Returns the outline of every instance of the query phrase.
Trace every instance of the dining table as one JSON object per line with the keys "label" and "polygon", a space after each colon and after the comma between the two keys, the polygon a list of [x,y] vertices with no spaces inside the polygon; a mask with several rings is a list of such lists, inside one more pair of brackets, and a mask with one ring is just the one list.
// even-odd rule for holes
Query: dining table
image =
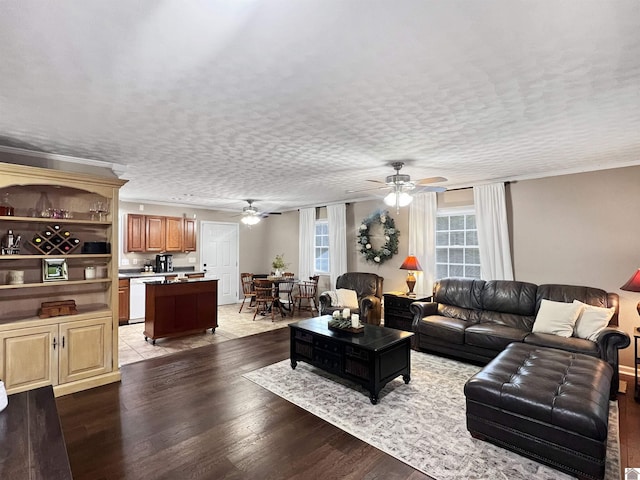
{"label": "dining table", "polygon": [[[280,307],[284,310],[291,313],[293,316],[293,311],[292,304],[288,302],[284,304],[280,299],[280,286],[286,283],[291,284],[291,288],[298,283],[297,279],[291,277],[275,276],[267,276],[266,279],[272,283],[274,288],[274,297],[279,304]],[[286,316],[286,314],[282,313]]]}

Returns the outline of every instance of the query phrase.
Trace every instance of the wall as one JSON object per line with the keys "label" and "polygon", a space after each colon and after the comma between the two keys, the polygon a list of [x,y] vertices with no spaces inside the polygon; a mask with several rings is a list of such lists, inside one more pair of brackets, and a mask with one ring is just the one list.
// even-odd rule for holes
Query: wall
{"label": "wall", "polygon": [[[640,225],[637,207],[640,203],[640,166],[514,182],[507,187],[507,193],[514,273],[517,280],[539,283],[562,283],[597,287],[620,295],[620,327],[631,335],[640,322],[635,307],[640,299],[640,293],[626,292],[619,289],[640,266]],[[629,367],[633,366],[633,346],[621,351],[621,364]]]}

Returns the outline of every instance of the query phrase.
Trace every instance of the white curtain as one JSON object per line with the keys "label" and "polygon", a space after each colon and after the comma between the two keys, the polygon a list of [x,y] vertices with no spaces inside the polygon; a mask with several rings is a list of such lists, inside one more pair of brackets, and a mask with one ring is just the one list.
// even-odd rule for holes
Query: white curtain
{"label": "white curtain", "polygon": [[513,272],[508,231],[505,196],[505,188],[503,183],[492,184],[473,187],[481,267],[481,275],[484,280],[513,280]]}
{"label": "white curtain", "polygon": [[308,208],[304,209],[300,209],[299,226],[299,269],[298,278],[302,280],[306,280],[315,273],[315,268],[314,261],[316,212],[315,208]]}
{"label": "white curtain", "polygon": [[329,267],[330,271],[330,284],[334,289],[337,277],[347,271],[347,254],[346,231],[346,204],[336,204],[327,206],[328,221],[329,239],[330,263]]}
{"label": "white curtain", "polygon": [[435,235],[437,208],[437,196],[435,192],[429,192],[415,195],[409,209],[409,249],[408,253],[415,255],[418,259],[423,270],[422,274],[416,274],[416,285],[413,292],[431,295],[433,290],[433,285],[435,277],[435,257],[436,251],[435,246],[436,240]]}

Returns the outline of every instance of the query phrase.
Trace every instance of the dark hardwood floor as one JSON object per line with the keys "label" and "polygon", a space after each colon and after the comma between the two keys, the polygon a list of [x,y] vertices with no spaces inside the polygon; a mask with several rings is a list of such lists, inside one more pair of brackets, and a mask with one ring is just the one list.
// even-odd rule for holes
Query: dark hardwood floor
{"label": "dark hardwood floor", "polygon": [[[295,479],[425,479],[429,477],[243,378],[242,374],[286,358],[289,354],[288,328],[272,331],[127,365],[122,368],[122,382],[58,398],[57,403],[73,474],[75,480],[130,479]],[[622,466],[640,466],[640,405],[634,402],[632,394],[619,396]]]}

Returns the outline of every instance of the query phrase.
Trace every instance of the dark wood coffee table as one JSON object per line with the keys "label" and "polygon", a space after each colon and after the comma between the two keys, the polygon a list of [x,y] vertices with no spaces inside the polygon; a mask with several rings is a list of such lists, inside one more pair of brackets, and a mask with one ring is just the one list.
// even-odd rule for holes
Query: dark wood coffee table
{"label": "dark wood coffee table", "polygon": [[328,322],[331,317],[327,315],[313,318],[290,324],[290,355],[291,365],[294,370],[298,361],[303,361],[361,385],[369,390],[371,404],[377,404],[379,391],[390,381],[401,374],[406,384],[410,383],[410,343],[413,333],[371,325],[364,325],[364,332],[355,334],[328,329]]}

